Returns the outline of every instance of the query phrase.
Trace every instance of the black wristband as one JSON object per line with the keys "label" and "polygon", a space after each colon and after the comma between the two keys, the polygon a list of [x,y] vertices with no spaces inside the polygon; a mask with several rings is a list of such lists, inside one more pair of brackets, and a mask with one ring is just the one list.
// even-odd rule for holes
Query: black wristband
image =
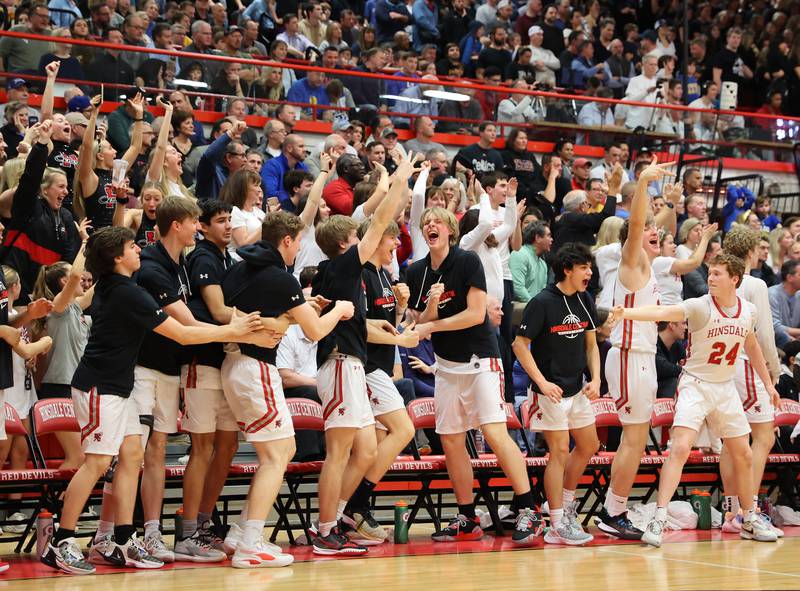
{"label": "black wristband", "polygon": [[144,121],[144,118],[140,118],[138,119],[134,119],[134,122],[140,122]]}
{"label": "black wristband", "polygon": [[116,202],[124,205],[129,203],[130,199],[130,198],[126,196],[127,197],[117,197]]}

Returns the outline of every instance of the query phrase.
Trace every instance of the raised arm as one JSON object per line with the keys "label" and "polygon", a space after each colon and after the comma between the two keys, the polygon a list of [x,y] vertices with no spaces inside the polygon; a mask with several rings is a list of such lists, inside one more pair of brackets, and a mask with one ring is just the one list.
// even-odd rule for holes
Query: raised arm
{"label": "raised arm", "polygon": [[[81,246],[72,264],[66,283],[60,292],[53,298],[53,312],[61,314],[76,298],[77,292],[84,269],[85,263],[84,252],[88,235],[89,221],[85,219],[76,225],[81,238]],[[44,265],[40,273],[44,272]]]}
{"label": "raised arm", "polygon": [[323,190],[328,180],[332,164],[332,161],[329,155],[323,151],[320,154],[320,172],[313,184],[309,192],[304,209],[300,212],[299,217],[303,222],[306,227],[312,226],[320,205]]}
{"label": "raised arm", "polygon": [[11,207],[11,218],[23,223],[34,211],[40,190],[40,186],[45,171],[52,128],[52,121],[48,120],[36,125],[37,131],[37,138],[25,162],[24,172],[20,178]]}
{"label": "raised arm", "polygon": [[[144,97],[140,92],[132,99],[128,99],[127,103],[134,111],[135,115],[134,124],[130,140],[130,145],[121,158],[131,164],[135,161],[141,149],[143,131]],[[165,120],[164,124],[169,126],[169,121]]]}
{"label": "raised arm", "polygon": [[631,308],[624,308],[620,306],[615,307],[610,311],[611,319],[610,324],[614,325],[620,320],[624,319],[637,321],[654,322],[678,322],[686,318],[684,310],[680,305],[671,305],[665,306],[653,305]]}
{"label": "raised arm", "polygon": [[486,239],[492,233],[493,225],[493,213],[489,196],[480,188],[482,193],[479,202],[479,211],[478,224],[470,231],[462,236],[460,240],[460,247],[467,250],[476,250]]}
{"label": "raised arm", "polygon": [[163,169],[164,160],[169,138],[169,131],[171,127],[171,122],[173,110],[173,105],[165,101],[159,94],[158,101],[165,108],[164,118],[159,133],[151,162],[147,174],[147,180],[154,182],[160,182]]}
{"label": "raised arm", "polygon": [[47,78],[41,101],[41,110],[42,120],[51,119],[53,115],[54,107],[54,87],[56,79],[60,66],[60,61],[53,61],[45,66]]}
{"label": "raised arm", "polygon": [[389,176],[387,170],[380,164],[376,162],[375,165],[380,172],[380,177],[376,187],[372,194],[363,205],[363,214],[368,218],[374,213],[379,205],[386,196],[389,189]]}
{"label": "raised arm", "polygon": [[665,183],[663,189],[663,195],[666,201],[672,205],[672,207],[663,207],[654,217],[655,224],[659,228],[663,228],[668,232],[675,235],[677,227],[677,221],[676,208],[680,200],[683,190],[682,183],[679,182],[674,184],[669,183]]}
{"label": "raised arm", "polygon": [[430,173],[431,164],[429,160],[422,163],[420,172],[414,185],[412,191],[411,206],[409,220],[409,226],[417,227],[421,219],[425,206],[425,199],[427,188],[427,180]]}
{"label": "raised arm", "polygon": [[93,194],[97,187],[99,180],[94,171],[95,158],[94,151],[94,142],[97,119],[101,103],[101,95],[96,95],[91,100],[91,104],[93,108],[88,124],[85,130],[78,157],[79,161],[76,177],[81,186],[81,195],[76,195],[76,201],[82,204],[83,196]]}
{"label": "raised arm", "polygon": [[386,197],[377,208],[374,214],[369,228],[358,245],[359,256],[362,264],[366,263],[374,253],[379,244],[385,230],[387,226],[392,219],[400,203],[403,203],[407,196],[408,182],[415,170],[414,165],[417,160],[413,153],[409,151],[399,164],[394,174],[391,186]]}
{"label": "raised arm", "polygon": [[671,273],[677,275],[684,275],[699,267],[703,261],[710,241],[717,231],[719,225],[715,224],[704,226],[700,242],[695,250],[688,259],[676,259],[673,263],[670,269]]}

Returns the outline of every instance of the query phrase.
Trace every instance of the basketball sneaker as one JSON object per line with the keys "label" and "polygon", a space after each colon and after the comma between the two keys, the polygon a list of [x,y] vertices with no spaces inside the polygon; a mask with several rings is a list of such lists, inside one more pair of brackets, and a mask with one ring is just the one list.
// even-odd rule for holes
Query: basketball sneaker
{"label": "basketball sneaker", "polygon": [[733,533],[737,534],[741,532],[743,518],[741,514],[734,515],[730,512],[726,512],[724,521],[720,530],[724,533]]}
{"label": "basketball sneaker", "polygon": [[145,537],[144,546],[150,555],[165,563],[172,563],[175,559],[174,553],[167,548],[164,542],[160,531],[156,531],[156,532]]}
{"label": "basketball sneaker", "polygon": [[662,538],[665,522],[653,518],[648,524],[640,540],[647,544],[656,547],[660,547],[662,543]]}
{"label": "basketball sneaker", "polygon": [[627,511],[619,515],[611,517],[604,506],[595,518],[595,523],[600,530],[608,535],[622,539],[629,540],[641,540],[643,532],[634,526],[627,516]]}
{"label": "basketball sneaker", "polygon": [[7,562],[0,560],[0,573],[6,572],[10,568],[10,564]]}
{"label": "basketball sneaker", "polygon": [[335,526],[327,536],[318,535],[312,540],[314,554],[323,555],[363,555],[368,551],[365,546],[356,544],[340,532],[339,528]]}
{"label": "basketball sneaker", "polygon": [[272,544],[269,544],[262,539],[258,539],[253,547],[245,547],[241,541],[237,545],[236,550],[232,558],[232,567],[237,568],[270,568],[287,566],[293,563],[294,557],[290,554],[283,553],[280,548]]}
{"label": "basketball sneaker", "polygon": [[784,537],[784,531],[781,529],[774,525],[770,516],[763,513],[759,513],[760,519],[766,524],[769,529],[775,533],[778,538]]}
{"label": "basketball sneaker", "polygon": [[468,518],[460,513],[452,519],[447,528],[438,532],[435,532],[431,537],[433,541],[440,542],[467,541],[476,541],[481,539],[483,534],[478,517]]}
{"label": "basketball sneaker", "polygon": [[135,532],[124,545],[115,544],[120,550],[124,557],[126,566],[141,569],[156,569],[164,566],[164,562],[151,554],[139,538]]}
{"label": "basketball sneaker", "polygon": [[62,541],[57,545],[53,545],[52,539],[48,544],[44,552],[41,557],[41,561],[46,565],[69,574],[82,575],[95,574],[95,567],[86,561],[75,539],[71,537]]}
{"label": "basketball sneaker", "polygon": [[[228,548],[222,538],[216,534],[215,530],[210,526],[210,522],[205,522],[197,531],[202,539],[213,549],[224,553],[228,555]],[[231,550],[231,554],[235,551],[235,547]]]}
{"label": "basketball sneaker", "polygon": [[578,509],[578,500],[574,500],[564,506],[564,513],[562,517],[562,523],[568,523],[573,530],[576,530],[575,537],[580,538],[581,536],[589,541],[593,540],[593,536],[584,530],[578,518],[577,507]]}
{"label": "basketball sneaker", "polygon": [[533,538],[540,536],[544,528],[544,522],[540,513],[529,508],[524,508],[518,514],[512,536],[512,541],[517,544],[523,545],[532,542]]}
{"label": "basketball sneaker", "polygon": [[777,534],[771,530],[765,522],[757,516],[755,516],[750,520],[743,520],[740,535],[741,538],[751,540],[763,542],[775,542],[778,538]]}
{"label": "basketball sneaker", "polygon": [[119,567],[124,567],[126,563],[125,557],[120,549],[114,541],[113,537],[110,533],[99,540],[93,540],[91,544],[88,559],[90,563],[102,565],[107,565]]}
{"label": "basketball sneaker", "polygon": [[7,521],[15,523],[6,526],[5,531],[9,533],[22,533],[25,531],[28,520],[27,514],[20,512],[16,512],[7,518]]}
{"label": "basketball sneaker", "polygon": [[185,561],[203,563],[221,562],[227,559],[227,554],[222,551],[214,549],[209,542],[208,538],[204,536],[199,529],[192,536],[176,542],[174,548],[175,561]]}
{"label": "basketball sneaker", "polygon": [[346,512],[342,515],[340,529],[348,538],[357,544],[366,546],[375,545],[379,545],[385,542],[388,536],[388,532],[377,522],[369,510],[362,512],[354,512],[350,516]]}

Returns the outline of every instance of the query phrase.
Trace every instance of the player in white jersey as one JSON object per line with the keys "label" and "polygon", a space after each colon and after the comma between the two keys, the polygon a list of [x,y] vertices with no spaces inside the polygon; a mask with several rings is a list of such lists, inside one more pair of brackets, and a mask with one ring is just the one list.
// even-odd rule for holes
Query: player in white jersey
{"label": "player in white jersey", "polygon": [[750,428],[733,382],[736,361],[741,349],[746,352],[755,371],[766,385],[769,395],[777,399],[764,358],[754,332],[756,317],[755,306],[735,295],[744,273],[744,264],[742,260],[729,254],[719,254],[709,263],[709,294],[671,306],[650,306],[636,309],[616,307],[611,312],[611,323],[623,319],[654,322],[659,321],[674,322],[686,319],[688,323],[689,343],[686,362],[678,386],[670,454],[661,471],[655,516],[648,525],[642,537],[643,542],[660,547],[667,516],[667,506],[680,482],[683,467],[704,421],[722,438],[734,468],[734,488],[742,506],[749,506],[740,534],[742,538],[760,541],[776,541],[778,536],[755,513],[756,504],[751,500],[752,484],[752,458],[749,447]]}
{"label": "player in white jersey", "polygon": [[[612,348],[607,355],[605,370],[611,397],[615,399],[624,434],[612,465],[612,478],[603,508],[597,517],[596,523],[603,532],[624,539],[641,539],[642,531],[634,527],[627,516],[627,498],[634,482],[649,433],[649,422],[657,389],[655,362],[657,327],[654,322],[625,321],[613,328],[611,336]],[[660,254],[658,230],[650,213],[648,184],[670,173],[666,169],[672,163],[658,164],[656,158],[640,175],[631,205],[630,214],[621,231],[622,255],[614,287],[614,305],[632,308],[657,304],[660,300],[657,285],[652,268],[652,261]]]}
{"label": "player in white jersey", "polygon": [[[759,235],[747,226],[736,226],[729,231],[724,240],[724,251],[743,260],[745,264],[745,274],[737,291],[738,296],[755,305],[756,311],[755,334],[765,359],[772,384],[777,382],[781,369],[775,341],[767,288],[764,281],[749,274],[750,269],[757,263]],[[774,443],[774,406],[761,379],[756,375],[750,360],[741,349],[735,365],[736,371],[734,381],[752,432],[753,479],[752,494],[757,497],[769,453]],[[723,532],[738,533],[741,529],[742,519],[738,499],[735,495],[725,494],[725,504],[728,510],[722,528]],[[720,471],[725,491],[734,482],[733,465],[724,449],[720,459]],[[779,537],[784,533],[777,528],[771,527]]]}

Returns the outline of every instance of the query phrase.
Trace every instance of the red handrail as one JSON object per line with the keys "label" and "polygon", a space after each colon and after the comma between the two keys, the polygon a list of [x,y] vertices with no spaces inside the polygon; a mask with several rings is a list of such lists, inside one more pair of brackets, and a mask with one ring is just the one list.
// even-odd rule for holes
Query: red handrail
{"label": "red handrail", "polygon": [[[314,65],[292,64],[212,54],[206,54],[127,45],[119,45],[103,42],[69,38],[56,38],[59,43],[93,47],[118,51],[135,52],[165,55],[191,59],[238,63],[262,67],[287,68],[309,71],[314,71],[341,76],[368,78],[407,82],[419,84],[421,79],[351,70],[342,70]],[[536,97],[552,98],[623,105],[653,109],[683,111],[691,113],[708,113],[718,115],[791,121],[800,124],[800,117],[756,113],[742,111],[692,108],[682,105],[659,104],[592,97],[551,92],[533,91],[525,89],[513,89],[515,94],[528,95]],[[511,89],[503,86],[484,85],[438,79],[435,84],[439,86],[486,91],[508,95]],[[54,37],[26,32],[0,31],[0,37],[11,37],[55,43]],[[86,84],[87,80],[80,83]]]}

